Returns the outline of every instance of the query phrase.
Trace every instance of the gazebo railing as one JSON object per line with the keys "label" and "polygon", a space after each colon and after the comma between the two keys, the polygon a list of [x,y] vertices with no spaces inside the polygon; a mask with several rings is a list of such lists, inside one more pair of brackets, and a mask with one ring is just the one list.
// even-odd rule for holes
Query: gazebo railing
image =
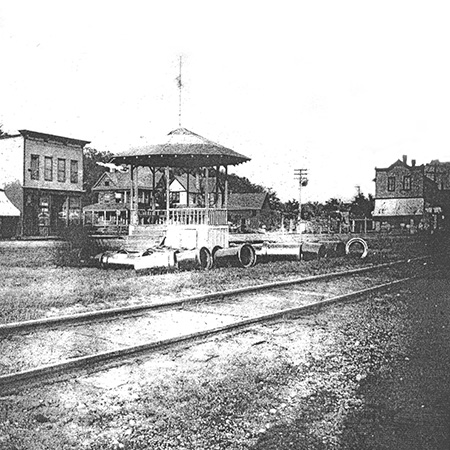
{"label": "gazebo railing", "polygon": [[138,212],[139,224],[181,225],[211,225],[216,226],[223,225],[227,225],[227,210],[214,208],[209,209],[203,208],[171,208],[168,210],[144,210],[140,209]]}

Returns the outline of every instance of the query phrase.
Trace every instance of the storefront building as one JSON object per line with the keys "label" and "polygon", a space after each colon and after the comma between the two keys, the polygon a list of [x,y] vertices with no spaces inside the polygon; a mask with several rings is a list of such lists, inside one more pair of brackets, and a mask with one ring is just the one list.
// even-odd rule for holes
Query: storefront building
{"label": "storefront building", "polygon": [[0,172],[0,187],[5,190],[6,195],[21,212],[20,225],[20,234],[24,236],[47,236],[56,235],[64,228],[70,225],[80,224],[82,219],[81,197],[83,193],[83,147],[90,142],[81,140],[26,130],[19,130],[19,134],[0,139],[0,157],[3,163]]}

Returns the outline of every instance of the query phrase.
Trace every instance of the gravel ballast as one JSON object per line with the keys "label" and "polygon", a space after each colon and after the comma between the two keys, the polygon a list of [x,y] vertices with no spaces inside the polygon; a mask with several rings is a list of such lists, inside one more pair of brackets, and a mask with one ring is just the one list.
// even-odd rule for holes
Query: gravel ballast
{"label": "gravel ballast", "polygon": [[445,275],[414,281],[388,292],[345,305],[331,307],[297,320],[253,328],[247,332],[211,340],[199,345],[167,351],[127,365],[5,397],[0,399],[0,448],[7,449],[177,449],[449,449],[450,351],[450,282]]}

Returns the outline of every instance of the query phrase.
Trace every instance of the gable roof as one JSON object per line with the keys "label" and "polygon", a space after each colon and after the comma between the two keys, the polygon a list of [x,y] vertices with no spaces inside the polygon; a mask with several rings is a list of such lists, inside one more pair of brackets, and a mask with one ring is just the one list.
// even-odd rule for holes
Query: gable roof
{"label": "gable roof", "polygon": [[386,168],[377,168],[374,170],[379,171],[389,171],[395,168],[396,167],[403,167],[409,170],[419,170],[419,171],[424,169],[424,165],[411,165],[411,166],[399,159],[396,161],[388,167]]}
{"label": "gable roof", "polygon": [[170,132],[166,141],[160,144],[133,148],[119,155],[113,157],[110,161],[116,164],[135,164],[156,167],[209,167],[221,165],[234,165],[245,162],[251,159],[245,156],[203,137],[184,128],[179,128]]}
{"label": "gable roof", "polygon": [[[176,181],[180,184],[184,191],[187,191],[187,187],[188,183],[187,182],[188,178],[187,174],[183,174],[175,176],[171,183],[171,186]],[[197,186],[197,181],[195,177],[191,176],[189,178],[189,192],[192,193],[199,193],[200,191],[198,187]],[[202,184],[204,183],[203,179],[199,180]]]}
{"label": "gable roof", "polygon": [[262,210],[267,198],[267,193],[230,193],[228,199],[228,211],[247,210]]}
{"label": "gable roof", "polygon": [[[124,190],[129,190],[131,186],[130,172],[123,172],[115,171],[113,172],[104,172],[96,182],[92,189],[94,191],[108,191],[113,189]],[[152,190],[153,184],[153,175],[149,167],[138,167],[138,173],[137,177],[138,181],[138,188]],[[155,175],[155,185],[157,185],[163,175],[158,172]],[[109,181],[109,186],[105,186],[105,181]]]}

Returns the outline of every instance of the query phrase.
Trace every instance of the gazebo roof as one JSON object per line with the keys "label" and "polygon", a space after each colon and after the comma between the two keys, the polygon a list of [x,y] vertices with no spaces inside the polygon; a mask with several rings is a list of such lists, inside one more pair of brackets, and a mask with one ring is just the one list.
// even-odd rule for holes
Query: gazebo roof
{"label": "gazebo roof", "polygon": [[110,161],[116,164],[127,164],[140,165],[154,167],[182,167],[186,168],[222,166],[233,165],[239,164],[250,160],[250,158],[209,140],[184,128],[178,128],[168,134],[168,138],[165,143],[134,148],[112,158]]}

